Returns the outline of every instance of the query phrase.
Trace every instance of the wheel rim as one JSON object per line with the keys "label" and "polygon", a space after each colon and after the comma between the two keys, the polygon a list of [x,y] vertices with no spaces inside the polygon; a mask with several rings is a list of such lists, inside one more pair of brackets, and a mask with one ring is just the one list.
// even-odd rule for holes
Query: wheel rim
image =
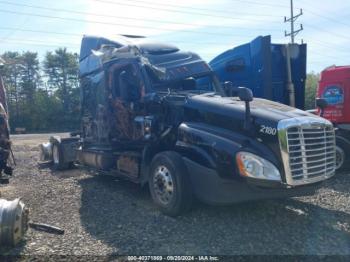
{"label": "wheel rim", "polygon": [[345,154],[343,149],[338,146],[336,146],[336,169],[338,169],[343,165],[344,161]]}
{"label": "wheel rim", "polygon": [[55,145],[53,147],[53,160],[54,164],[57,164],[58,166],[59,162],[59,156],[58,147],[59,146]]}
{"label": "wheel rim", "polygon": [[160,166],[156,168],[155,173],[153,178],[154,192],[156,197],[161,203],[165,205],[169,204],[172,200],[174,196],[174,185],[172,176],[169,170],[164,166]]}

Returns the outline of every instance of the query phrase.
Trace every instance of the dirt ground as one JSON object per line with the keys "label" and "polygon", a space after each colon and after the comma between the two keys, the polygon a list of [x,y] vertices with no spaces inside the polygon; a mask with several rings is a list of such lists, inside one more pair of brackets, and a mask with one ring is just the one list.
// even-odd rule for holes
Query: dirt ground
{"label": "dirt ground", "polygon": [[37,165],[39,155],[38,144],[48,140],[49,134],[21,135],[13,136],[14,150],[17,162],[17,166],[9,185],[1,185],[0,190],[3,198],[10,200],[21,196],[23,201],[30,209],[30,219],[35,222],[42,222],[61,227],[65,230],[65,235],[56,235],[29,229],[23,242],[15,248],[0,248],[0,254],[17,255],[98,255],[102,256],[117,255],[169,255],[190,255],[275,254],[301,255],[306,254],[330,255],[335,254],[350,255],[350,174],[339,174],[327,181],[315,196],[283,200],[274,200],[245,203],[223,207],[214,207],[198,203],[190,213],[175,219],[162,215],[152,203],[148,190],[131,183],[99,175],[95,175],[77,169],[63,172],[54,172],[49,167]]}

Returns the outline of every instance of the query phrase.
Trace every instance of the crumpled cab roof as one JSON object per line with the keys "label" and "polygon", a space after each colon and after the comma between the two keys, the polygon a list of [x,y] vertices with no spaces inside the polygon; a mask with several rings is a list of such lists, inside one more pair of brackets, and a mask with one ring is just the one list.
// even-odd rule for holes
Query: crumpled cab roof
{"label": "crumpled cab roof", "polygon": [[136,59],[156,72],[157,75],[165,79],[171,77],[174,73],[174,69],[184,66],[193,70],[187,74],[192,74],[210,71],[210,67],[195,53],[181,51],[174,45],[160,43],[138,42],[134,42],[129,39],[122,37],[118,40],[111,40],[100,37],[84,36],[81,47],[80,62],[80,76],[88,75],[93,72],[100,71],[105,64],[122,59]]}

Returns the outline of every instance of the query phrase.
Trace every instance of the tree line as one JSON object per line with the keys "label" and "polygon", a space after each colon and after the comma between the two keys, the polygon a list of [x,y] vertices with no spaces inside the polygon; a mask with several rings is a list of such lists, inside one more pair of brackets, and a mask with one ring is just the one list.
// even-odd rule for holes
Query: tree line
{"label": "tree line", "polygon": [[7,100],[10,116],[9,121],[12,133],[17,128],[25,128],[27,132],[40,132],[73,130],[79,127],[80,106],[79,97],[78,54],[68,52],[66,48],[60,48],[52,52],[47,52],[42,61],[39,61],[38,53],[28,51],[22,53],[9,51],[2,54],[5,64],[1,71],[7,93]]}
{"label": "tree line", "polygon": [[305,85],[305,108],[306,110],[315,108],[315,99],[317,91],[318,83],[320,79],[320,74],[318,73],[312,72],[307,74],[307,77]]}

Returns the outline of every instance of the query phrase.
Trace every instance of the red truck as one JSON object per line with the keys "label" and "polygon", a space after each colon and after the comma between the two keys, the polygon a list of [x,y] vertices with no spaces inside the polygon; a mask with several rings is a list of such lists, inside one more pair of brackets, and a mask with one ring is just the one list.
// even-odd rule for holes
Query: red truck
{"label": "red truck", "polygon": [[326,100],[327,104],[323,112],[323,117],[331,121],[336,128],[336,158],[337,160],[336,165],[338,170],[349,170],[350,166],[350,66],[332,66],[322,70],[317,92],[317,96]]}

